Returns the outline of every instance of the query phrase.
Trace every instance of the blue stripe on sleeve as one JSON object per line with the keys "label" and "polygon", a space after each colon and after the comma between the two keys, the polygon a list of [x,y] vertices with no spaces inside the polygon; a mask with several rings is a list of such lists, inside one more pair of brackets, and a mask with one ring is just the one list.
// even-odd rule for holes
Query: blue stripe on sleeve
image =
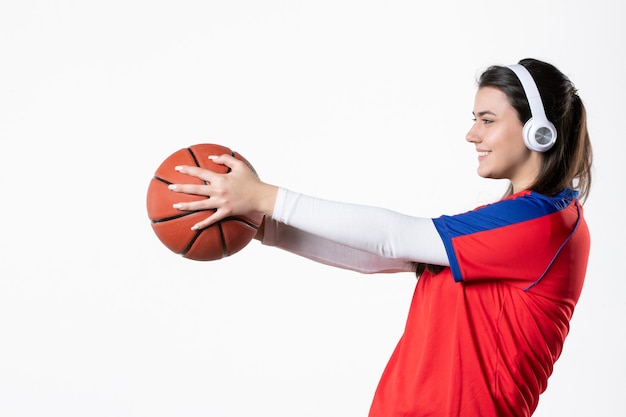
{"label": "blue stripe on sleeve", "polygon": [[432,220],[443,241],[450,263],[451,268],[455,281],[460,282],[462,278],[459,264],[454,250],[453,239],[457,237],[490,230],[523,222],[551,214],[563,209],[569,205],[572,199],[577,197],[578,191],[567,189],[553,197],[547,197],[535,192],[526,193],[512,196],[491,204],[486,205],[465,213],[451,216],[445,215]]}

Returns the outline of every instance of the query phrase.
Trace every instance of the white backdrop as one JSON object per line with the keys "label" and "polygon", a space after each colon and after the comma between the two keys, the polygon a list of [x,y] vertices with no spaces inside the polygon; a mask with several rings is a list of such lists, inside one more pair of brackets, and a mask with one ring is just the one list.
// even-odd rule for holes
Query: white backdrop
{"label": "white backdrop", "polygon": [[379,377],[402,331],[415,280],[410,274],[366,276],[322,266],[254,242],[233,257],[215,262],[192,262],[170,252],[153,235],[145,210],[145,190],[154,171],[165,155],[201,141],[225,144],[247,156],[265,181],[322,197],[382,206],[414,215],[431,216],[454,213],[500,197],[505,184],[477,178],[475,149],[463,139],[470,125],[476,76],[490,64],[509,64],[529,56],[552,62],[572,78],[587,106],[595,156],[595,184],[585,210],[592,234],[592,250],[587,279],[564,350],[535,416],[617,416],[626,408],[625,278],[617,238],[626,232],[621,209],[626,201],[617,187],[626,178],[623,160],[626,149],[621,126],[626,112],[624,8],[618,0],[505,3],[452,1],[436,2],[339,0],[325,1],[155,1],[141,0],[71,1],[1,1],[0,6],[0,182],[2,189],[0,251],[0,416],[330,416],[366,416]]}

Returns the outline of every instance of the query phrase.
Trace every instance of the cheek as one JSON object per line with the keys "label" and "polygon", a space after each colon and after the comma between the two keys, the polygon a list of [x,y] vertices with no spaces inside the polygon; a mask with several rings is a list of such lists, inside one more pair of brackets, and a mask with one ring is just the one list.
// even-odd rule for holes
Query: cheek
{"label": "cheek", "polygon": [[501,175],[509,177],[524,167],[531,158],[532,153],[525,145],[521,139],[520,142],[516,142],[510,143],[506,150],[503,150],[499,156],[498,169]]}
{"label": "cheek", "polygon": [[525,145],[522,134],[522,127],[516,128],[505,129],[500,136],[499,145],[502,151],[508,154],[511,159],[525,158],[531,152]]}
{"label": "cheek", "polygon": [[512,159],[520,160],[526,160],[530,156],[531,152],[526,146],[523,139],[521,135],[520,136],[511,141],[509,148],[509,152]]}
{"label": "cheek", "polygon": [[492,152],[488,158],[481,162],[478,168],[478,174],[484,177],[490,177],[497,178],[506,177],[516,170],[529,159],[531,152],[525,145],[521,135],[521,131],[513,130],[507,130],[493,136],[494,140],[490,144]]}

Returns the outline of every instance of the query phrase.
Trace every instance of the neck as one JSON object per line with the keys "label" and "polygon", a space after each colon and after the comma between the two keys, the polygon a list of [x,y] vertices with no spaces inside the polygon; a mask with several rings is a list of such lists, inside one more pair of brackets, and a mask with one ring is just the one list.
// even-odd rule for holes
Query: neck
{"label": "neck", "polygon": [[541,171],[543,160],[543,154],[536,152],[531,152],[528,160],[521,171],[514,178],[510,178],[513,193],[517,193],[521,191],[529,189],[536,181]]}

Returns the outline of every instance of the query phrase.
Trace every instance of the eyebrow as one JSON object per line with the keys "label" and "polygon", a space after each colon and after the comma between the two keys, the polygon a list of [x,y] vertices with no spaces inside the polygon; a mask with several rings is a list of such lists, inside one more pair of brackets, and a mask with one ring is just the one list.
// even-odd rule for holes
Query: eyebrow
{"label": "eyebrow", "polygon": [[[497,115],[493,112],[488,110],[484,111],[480,111],[478,114],[479,117],[481,117],[485,115],[491,115],[495,116]],[[471,113],[475,116],[477,115],[473,112]]]}

